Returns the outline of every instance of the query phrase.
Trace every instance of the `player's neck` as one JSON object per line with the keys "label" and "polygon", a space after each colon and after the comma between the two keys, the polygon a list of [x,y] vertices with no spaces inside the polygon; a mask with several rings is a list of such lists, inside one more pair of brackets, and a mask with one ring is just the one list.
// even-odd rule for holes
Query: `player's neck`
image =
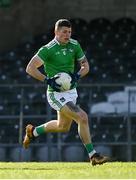
{"label": "player's neck", "polygon": [[66,43],[62,42],[56,37],[54,38],[57,43],[57,44],[62,45],[62,46],[67,44],[69,42]]}

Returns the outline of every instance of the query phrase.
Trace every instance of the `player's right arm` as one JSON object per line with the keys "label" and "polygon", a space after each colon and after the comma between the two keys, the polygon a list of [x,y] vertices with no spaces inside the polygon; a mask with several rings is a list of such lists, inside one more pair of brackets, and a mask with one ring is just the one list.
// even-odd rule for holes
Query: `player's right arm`
{"label": "player's right arm", "polygon": [[59,77],[52,78],[54,77],[50,78],[49,78],[40,72],[38,68],[42,66],[44,64],[44,60],[43,62],[42,59],[37,55],[36,55],[33,57],[32,58],[28,64],[26,68],[26,72],[34,78],[40,81],[45,82],[45,80],[47,84],[53,89],[58,92],[60,91],[60,85],[59,85],[55,82],[56,78],[57,78]]}
{"label": "player's right arm", "polygon": [[44,74],[42,74],[38,68],[42,66],[44,63],[36,54],[35,57],[34,55],[28,64],[26,68],[26,72],[34,78],[40,81],[44,82],[44,81],[46,77]]}

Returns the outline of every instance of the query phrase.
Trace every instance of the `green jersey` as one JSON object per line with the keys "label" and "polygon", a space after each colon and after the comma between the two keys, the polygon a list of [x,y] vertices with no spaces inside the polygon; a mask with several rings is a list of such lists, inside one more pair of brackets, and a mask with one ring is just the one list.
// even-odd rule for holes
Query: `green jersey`
{"label": "green jersey", "polygon": [[71,39],[70,40],[67,44],[63,45],[61,45],[55,38],[46,45],[40,48],[38,52],[37,53],[38,57],[40,57],[44,63],[44,69],[48,77],[52,77],[58,73],[61,72],[69,72],[73,73],[74,71],[75,66],[75,62],[78,61],[82,60],[85,56],[83,50],[77,40]]}

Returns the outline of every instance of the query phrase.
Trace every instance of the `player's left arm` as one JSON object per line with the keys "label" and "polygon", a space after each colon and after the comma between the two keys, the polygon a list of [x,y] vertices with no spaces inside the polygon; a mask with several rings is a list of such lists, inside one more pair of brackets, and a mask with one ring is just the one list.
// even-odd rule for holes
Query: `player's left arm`
{"label": "player's left arm", "polygon": [[78,42],[77,41],[76,52],[76,57],[78,64],[79,62],[80,68],[77,74],[78,78],[80,78],[86,75],[89,71],[89,64],[87,59],[83,51],[83,50]]}
{"label": "player's left arm", "polygon": [[83,59],[79,61],[80,67],[80,71],[79,69],[78,75],[79,73],[81,78],[82,77],[86,75],[89,71],[89,65],[88,61],[86,57],[83,58]]}
{"label": "player's left arm", "polygon": [[80,66],[80,70],[77,72],[72,74],[71,72],[70,74],[72,78],[72,83],[74,86],[76,82],[77,83],[79,80],[81,78],[86,75],[89,71],[89,64],[87,59],[84,55],[84,58],[79,61]]}

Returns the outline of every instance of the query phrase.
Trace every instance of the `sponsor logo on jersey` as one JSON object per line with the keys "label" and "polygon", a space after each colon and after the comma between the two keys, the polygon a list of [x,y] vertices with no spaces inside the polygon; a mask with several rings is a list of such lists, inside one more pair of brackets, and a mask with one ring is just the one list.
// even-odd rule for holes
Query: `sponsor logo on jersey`
{"label": "sponsor logo on jersey", "polygon": [[63,55],[67,55],[66,54],[67,49],[65,48],[63,49],[61,49],[61,50],[63,54]]}

